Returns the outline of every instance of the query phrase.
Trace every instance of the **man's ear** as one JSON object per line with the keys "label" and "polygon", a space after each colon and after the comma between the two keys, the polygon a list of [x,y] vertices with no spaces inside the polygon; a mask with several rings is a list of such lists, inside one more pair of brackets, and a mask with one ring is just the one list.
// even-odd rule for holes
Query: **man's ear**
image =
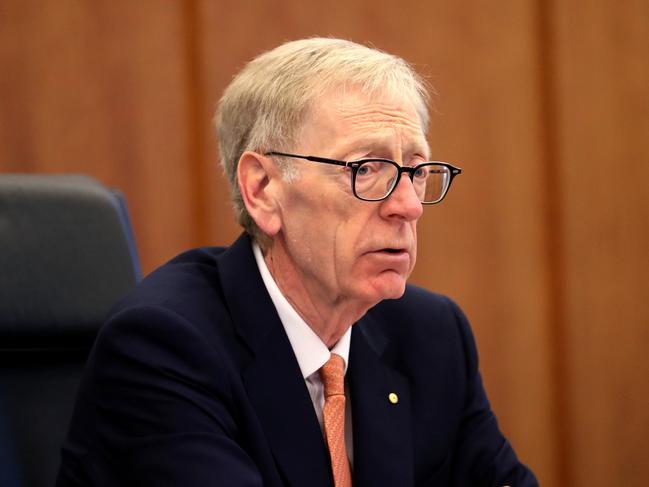
{"label": "man's ear", "polygon": [[271,237],[278,233],[281,228],[281,215],[279,211],[280,207],[277,200],[279,185],[281,181],[281,175],[277,167],[271,159],[254,152],[246,151],[242,155],[239,161],[237,171],[237,179],[239,187],[246,209],[259,228],[267,235]]}

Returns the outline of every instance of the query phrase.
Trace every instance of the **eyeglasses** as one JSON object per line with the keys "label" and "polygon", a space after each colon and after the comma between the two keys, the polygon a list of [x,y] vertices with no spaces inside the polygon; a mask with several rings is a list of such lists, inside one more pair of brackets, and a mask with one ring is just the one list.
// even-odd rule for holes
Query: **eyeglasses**
{"label": "eyeglasses", "polygon": [[454,178],[461,173],[461,169],[445,162],[433,161],[422,163],[415,166],[401,166],[394,161],[387,159],[375,158],[352,161],[344,161],[313,156],[308,156],[271,151],[264,154],[268,156],[279,156],[302,159],[315,162],[338,165],[350,168],[352,172],[351,186],[354,196],[365,201],[380,201],[389,197],[392,193],[400,180],[402,173],[407,173],[413,184],[416,193],[421,203],[426,204],[435,204],[441,202],[447,193]]}

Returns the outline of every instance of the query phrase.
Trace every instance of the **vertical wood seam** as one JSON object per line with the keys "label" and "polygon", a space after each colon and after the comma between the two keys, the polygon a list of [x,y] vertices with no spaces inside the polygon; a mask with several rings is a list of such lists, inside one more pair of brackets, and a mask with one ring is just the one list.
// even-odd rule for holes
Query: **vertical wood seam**
{"label": "vertical wood seam", "polygon": [[561,8],[553,1],[537,0],[539,75],[542,168],[541,172],[542,178],[544,205],[545,250],[548,269],[549,334],[551,355],[550,360],[551,371],[553,412],[556,467],[556,474],[561,484],[574,485],[574,476],[571,466],[571,431],[569,377],[569,353],[567,340],[565,294],[565,270],[563,254],[564,220],[561,210],[561,200],[563,195],[560,176],[561,172],[559,112],[558,73],[556,34],[556,8]]}
{"label": "vertical wood seam", "polygon": [[204,160],[207,146],[205,138],[205,132],[202,122],[202,114],[206,102],[205,87],[203,82],[201,56],[202,51],[201,46],[202,41],[198,3],[196,0],[181,1],[184,32],[185,60],[188,114],[187,124],[188,132],[188,164],[190,168],[190,180],[192,184],[191,206],[193,210],[192,227],[192,240],[194,246],[205,245],[208,239],[207,222],[207,213],[208,207],[206,182],[208,178],[206,165]]}

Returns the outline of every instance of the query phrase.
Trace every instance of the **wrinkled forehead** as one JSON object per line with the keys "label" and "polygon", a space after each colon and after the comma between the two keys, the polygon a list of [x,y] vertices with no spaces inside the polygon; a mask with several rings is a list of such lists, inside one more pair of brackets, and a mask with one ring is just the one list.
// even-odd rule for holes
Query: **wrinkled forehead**
{"label": "wrinkled forehead", "polygon": [[298,134],[298,140],[311,136],[315,129],[324,137],[328,136],[347,139],[353,145],[374,140],[378,143],[385,137],[397,132],[417,152],[428,152],[428,144],[426,140],[426,127],[427,119],[422,119],[420,98],[387,91],[367,91],[355,86],[342,85],[323,92],[313,99],[306,112],[301,129]]}
{"label": "wrinkled forehead", "polygon": [[427,132],[429,117],[427,103],[416,91],[407,89],[397,90],[387,88],[368,88],[360,85],[342,81],[321,87],[311,96],[311,101],[307,106],[307,115],[312,115],[321,107],[336,103],[340,104],[349,101],[358,101],[360,106],[364,103],[376,102],[394,106],[406,107],[414,112],[423,134]]}

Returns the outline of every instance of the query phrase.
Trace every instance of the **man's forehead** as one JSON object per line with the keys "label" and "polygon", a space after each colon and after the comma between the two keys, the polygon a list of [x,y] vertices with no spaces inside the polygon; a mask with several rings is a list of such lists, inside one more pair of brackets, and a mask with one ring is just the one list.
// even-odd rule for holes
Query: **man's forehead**
{"label": "man's forehead", "polygon": [[383,146],[392,145],[390,140],[397,132],[404,143],[403,151],[420,152],[429,152],[422,121],[414,101],[407,97],[380,92],[368,94],[356,88],[344,87],[338,90],[331,90],[317,97],[312,103],[303,127],[306,133],[316,129],[319,136],[329,136],[342,137],[352,146],[356,148],[379,149]]}
{"label": "man's forehead", "polygon": [[386,115],[393,115],[406,114],[414,122],[416,121],[420,129],[422,128],[421,121],[416,108],[417,100],[411,98],[404,94],[379,91],[368,92],[356,87],[343,85],[337,89],[329,89],[314,99],[312,107],[314,114],[330,112],[343,116],[352,116],[365,114],[377,110]]}
{"label": "man's forehead", "polygon": [[390,134],[378,134],[366,134],[356,137],[349,137],[345,138],[343,152],[348,152],[353,153],[353,159],[372,157],[390,158],[409,158],[415,156],[429,158],[430,154],[429,146],[425,138],[401,138],[397,140]]}

